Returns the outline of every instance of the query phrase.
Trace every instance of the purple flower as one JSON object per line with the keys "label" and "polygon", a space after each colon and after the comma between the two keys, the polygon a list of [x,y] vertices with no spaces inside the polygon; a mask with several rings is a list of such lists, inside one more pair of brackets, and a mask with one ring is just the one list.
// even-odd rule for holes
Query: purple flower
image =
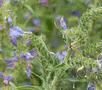
{"label": "purple flower", "polygon": [[12,82],[13,78],[12,76],[6,76],[2,79],[4,79],[3,82],[5,85],[8,85],[11,80]]}
{"label": "purple flower", "polygon": [[8,69],[14,69],[15,67],[14,63],[12,62],[13,63],[8,63],[7,68]]}
{"label": "purple flower", "polygon": [[8,63],[12,63],[12,60],[10,59],[6,59],[5,61],[8,65]]}
{"label": "purple flower", "polygon": [[61,64],[64,63],[64,59],[67,55],[67,51],[62,51],[64,52],[58,52],[56,55],[58,58]]}
{"label": "purple flower", "polygon": [[28,78],[30,78],[32,71],[31,72],[31,67],[28,65],[26,69],[26,73]]}
{"label": "purple flower", "polygon": [[32,57],[36,57],[38,55],[36,50],[34,49],[33,49],[30,51],[28,52],[30,53]]}
{"label": "purple flower", "polygon": [[20,57],[28,61],[33,58],[37,56],[38,55],[36,51],[37,50],[32,49],[34,50],[32,50],[25,54],[21,53]]}
{"label": "purple flower", "polygon": [[88,87],[87,85],[87,90],[96,90],[96,89],[95,85],[89,82]]}
{"label": "purple flower", "polygon": [[0,72],[0,78],[3,78],[3,72]]}
{"label": "purple flower", "polygon": [[68,29],[67,24],[67,19],[63,17],[61,17],[60,21],[60,25],[64,30]]}
{"label": "purple flower", "polygon": [[14,62],[10,60],[6,60],[7,65],[7,69],[13,69],[15,67]]}
{"label": "purple flower", "polygon": [[71,14],[75,16],[80,17],[81,15],[80,11],[76,10],[78,11],[73,11]]}
{"label": "purple flower", "polygon": [[58,16],[54,19],[56,19],[56,23],[58,26],[64,30],[68,29],[67,24],[67,19],[61,16]]}
{"label": "purple flower", "polygon": [[8,24],[12,24],[12,18],[9,16],[7,20]]}
{"label": "purple flower", "polygon": [[28,61],[29,60],[31,59],[31,55],[28,53],[26,54],[21,54],[20,57]]}
{"label": "purple flower", "polygon": [[15,46],[17,46],[17,38],[15,37],[11,37],[11,43]]}
{"label": "purple flower", "polygon": [[33,19],[32,21],[35,26],[40,26],[41,22],[40,19]]}
{"label": "purple flower", "polygon": [[0,26],[0,31],[4,30],[3,29],[3,26],[1,24]]}
{"label": "purple flower", "polygon": [[13,58],[6,60],[5,61],[7,65],[7,68],[10,69],[14,69],[16,66],[16,62],[18,62],[18,58],[19,57],[15,56]]}
{"label": "purple flower", "polygon": [[19,58],[16,56],[15,55],[12,59],[13,62],[18,62]]}
{"label": "purple flower", "polygon": [[2,7],[3,1],[4,0],[0,0],[0,7]]}
{"label": "purple flower", "polygon": [[6,76],[5,75],[4,80],[12,81],[13,79],[13,77],[11,76]]}
{"label": "purple flower", "polygon": [[14,80],[13,79],[13,77],[11,76],[4,76],[3,72],[0,72],[0,78],[4,79],[3,80],[3,83],[6,85],[8,85],[10,81]]}
{"label": "purple flower", "polygon": [[20,28],[17,26],[13,27],[12,28],[11,26],[9,35],[12,37],[16,37],[23,36],[24,35],[24,31]]}
{"label": "purple flower", "polygon": [[31,40],[27,40],[26,43],[27,46],[29,46],[33,43],[32,42]]}
{"label": "purple flower", "polygon": [[47,5],[48,4],[48,0],[40,0],[41,5]]}

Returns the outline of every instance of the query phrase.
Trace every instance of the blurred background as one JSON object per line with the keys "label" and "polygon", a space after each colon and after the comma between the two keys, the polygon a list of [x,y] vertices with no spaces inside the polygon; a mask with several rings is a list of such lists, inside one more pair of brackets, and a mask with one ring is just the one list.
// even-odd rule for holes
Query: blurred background
{"label": "blurred background", "polygon": [[[101,6],[102,2],[101,0],[4,0],[5,2],[4,7],[7,8],[8,11],[5,12],[6,18],[10,16],[11,17],[13,21],[13,25],[20,24],[17,26],[19,26],[26,31],[30,31],[34,32],[34,33],[39,35],[40,33],[44,33],[45,36],[47,40],[47,45],[49,45],[52,51],[56,52],[59,48],[62,49],[66,46],[63,45],[63,42],[60,36],[60,34],[58,30],[60,30],[62,29],[59,22],[60,22],[60,17],[63,17],[65,22],[66,22],[68,28],[74,27],[78,25],[80,18],[85,11],[89,8],[93,7],[94,6]],[[94,21],[100,24],[94,25],[94,29],[92,35],[93,35],[97,32],[102,38],[100,31],[102,27],[100,23],[102,23],[101,19],[96,21]],[[98,29],[100,30],[95,30]],[[97,35],[96,37],[98,37]],[[9,11],[10,10],[12,11]],[[1,18],[2,20],[2,17]]]}

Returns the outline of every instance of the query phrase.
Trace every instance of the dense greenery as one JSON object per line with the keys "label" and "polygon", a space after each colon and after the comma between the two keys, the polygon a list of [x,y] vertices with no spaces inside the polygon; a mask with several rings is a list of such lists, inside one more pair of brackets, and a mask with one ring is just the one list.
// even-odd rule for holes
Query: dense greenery
{"label": "dense greenery", "polygon": [[102,59],[102,13],[102,0],[0,0],[0,86],[0,90],[83,90],[101,90],[102,88]]}

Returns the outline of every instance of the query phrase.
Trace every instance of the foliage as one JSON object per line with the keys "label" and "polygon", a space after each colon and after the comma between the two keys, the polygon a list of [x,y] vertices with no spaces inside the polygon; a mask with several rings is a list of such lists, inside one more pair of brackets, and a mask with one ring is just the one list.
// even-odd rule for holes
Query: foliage
{"label": "foliage", "polygon": [[0,2],[0,42],[1,40],[0,47],[0,85],[3,90],[83,90],[91,90],[87,88],[95,88],[92,90],[101,90],[102,86],[101,84],[102,74],[102,36],[101,32],[102,26],[101,27],[102,20],[101,22],[102,11],[101,0],[84,0],[44,0],[46,1],[40,0],[4,0]]}

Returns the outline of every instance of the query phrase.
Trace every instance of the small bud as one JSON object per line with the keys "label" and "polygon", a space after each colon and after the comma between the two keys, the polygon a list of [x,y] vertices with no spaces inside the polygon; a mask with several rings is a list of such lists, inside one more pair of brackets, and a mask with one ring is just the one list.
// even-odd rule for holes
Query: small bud
{"label": "small bud", "polygon": [[7,20],[8,24],[12,24],[12,18],[9,16]]}

